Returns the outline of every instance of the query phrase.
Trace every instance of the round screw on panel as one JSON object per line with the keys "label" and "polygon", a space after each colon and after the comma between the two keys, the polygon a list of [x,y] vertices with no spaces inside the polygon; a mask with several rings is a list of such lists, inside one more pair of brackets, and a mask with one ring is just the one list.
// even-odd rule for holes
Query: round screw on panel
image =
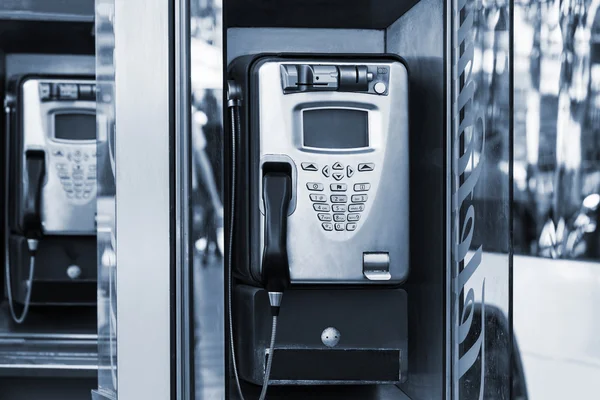
{"label": "round screw on panel", "polygon": [[340,332],[335,328],[333,327],[329,327],[324,330],[323,331],[321,335],[321,339],[324,345],[331,348],[336,346],[339,343],[341,336]]}
{"label": "round screw on panel", "polygon": [[74,280],[79,278],[80,277],[82,272],[80,267],[76,265],[72,265],[67,268],[67,274],[70,279]]}
{"label": "round screw on panel", "polygon": [[381,94],[385,93],[385,92],[387,88],[384,82],[378,82],[374,85],[374,89],[376,93]]}

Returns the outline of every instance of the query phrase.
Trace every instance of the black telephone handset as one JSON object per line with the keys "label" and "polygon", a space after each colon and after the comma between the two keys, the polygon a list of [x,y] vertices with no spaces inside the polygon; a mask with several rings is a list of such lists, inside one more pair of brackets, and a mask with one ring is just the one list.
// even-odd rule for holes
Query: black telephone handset
{"label": "black telephone handset", "polygon": [[30,256],[29,276],[27,282],[27,290],[25,300],[21,314],[17,315],[13,301],[11,277],[9,262],[5,266],[7,294],[11,315],[16,323],[21,324],[25,320],[29,310],[35,266],[35,256],[37,251],[39,239],[42,235],[41,210],[41,194],[45,171],[45,152],[41,150],[27,150],[25,153],[25,165],[28,180],[27,191],[24,195],[23,207],[23,233],[26,238]]}
{"label": "black telephone handset", "polygon": [[28,180],[27,191],[24,196],[23,225],[24,235],[29,239],[39,239],[42,235],[41,212],[41,194],[45,171],[45,152],[42,150],[27,150],[25,154],[25,166],[27,173]]}
{"label": "black telephone handset", "polygon": [[262,266],[262,274],[265,287],[268,292],[284,292],[290,283],[289,263],[287,249],[287,216],[291,195],[291,178],[289,174],[284,172],[267,172],[263,178],[263,193],[265,216],[264,248]]}

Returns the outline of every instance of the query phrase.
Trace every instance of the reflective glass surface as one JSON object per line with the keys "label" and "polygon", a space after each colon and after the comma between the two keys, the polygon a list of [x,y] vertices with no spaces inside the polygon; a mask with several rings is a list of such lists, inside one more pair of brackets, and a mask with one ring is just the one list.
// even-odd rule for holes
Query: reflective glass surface
{"label": "reflective glass surface", "polygon": [[515,382],[515,388],[511,391],[511,378],[519,374],[519,365],[513,365],[511,327],[512,320],[511,297],[511,232],[512,136],[511,115],[512,111],[510,30],[511,24],[510,2],[506,1],[458,1],[453,3],[452,90],[452,220],[452,343],[453,399],[492,399],[515,398],[527,395],[523,382]]}
{"label": "reflective glass surface", "polygon": [[107,398],[117,398],[117,348],[116,325],[117,321],[116,300],[116,254],[115,197],[116,193],[115,180],[116,169],[115,156],[115,100],[114,96],[115,70],[113,57],[114,45],[114,0],[97,0],[96,5],[96,68],[97,90],[97,123],[107,127],[97,132],[106,132],[106,137],[98,137],[97,153],[98,155],[97,168],[98,185],[97,194],[98,276],[98,391]]}
{"label": "reflective glass surface", "polygon": [[530,399],[593,398],[598,391],[598,378],[600,374],[600,344],[595,333],[600,326],[600,316],[595,308],[600,296],[598,237],[597,223],[600,187],[599,143],[600,123],[600,2],[585,0],[527,1],[515,1],[514,158],[514,329],[521,356]]}

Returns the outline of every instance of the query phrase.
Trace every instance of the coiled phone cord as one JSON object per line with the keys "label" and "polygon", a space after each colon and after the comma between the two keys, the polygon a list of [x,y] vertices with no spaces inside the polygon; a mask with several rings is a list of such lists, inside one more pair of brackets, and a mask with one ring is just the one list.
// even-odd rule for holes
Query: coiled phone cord
{"label": "coiled phone cord", "polygon": [[[239,112],[239,101],[230,100],[228,106],[232,112],[230,117],[232,137],[231,154],[232,165],[231,174],[231,198],[230,221],[228,253],[228,316],[230,343],[230,347],[232,364],[237,390],[241,400],[245,400],[241,387],[237,366],[235,351],[235,345],[233,333],[232,300],[232,258],[235,209],[236,163],[236,150],[237,132],[241,132],[241,124]],[[269,355],[266,368],[261,392],[259,400],[265,400],[266,396],[274,352],[274,345],[276,336],[277,324],[277,316],[273,316],[271,336],[269,350]]]}
{"label": "coiled phone cord", "polygon": [[29,275],[27,281],[26,294],[22,312],[20,316],[17,316],[15,309],[12,291],[10,265],[8,261],[8,250],[6,253],[7,262],[5,262],[5,271],[7,294],[10,312],[13,319],[17,324],[23,323],[28,314],[31,298],[32,289],[35,266],[35,254],[37,250],[38,243],[38,239],[27,239],[29,250],[31,254],[30,259]]}

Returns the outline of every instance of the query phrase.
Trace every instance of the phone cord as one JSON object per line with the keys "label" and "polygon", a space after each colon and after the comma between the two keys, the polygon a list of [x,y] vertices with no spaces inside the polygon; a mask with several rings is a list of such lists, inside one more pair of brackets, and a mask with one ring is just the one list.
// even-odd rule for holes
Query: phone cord
{"label": "phone cord", "polygon": [[231,130],[232,134],[231,157],[232,162],[231,177],[231,200],[230,219],[229,240],[227,256],[228,262],[228,316],[230,343],[230,347],[233,372],[238,393],[241,399],[244,400],[243,392],[242,391],[238,374],[235,351],[235,346],[233,334],[232,299],[232,260],[233,240],[235,208],[236,167],[236,144],[238,127],[242,128],[238,116],[239,106],[230,106],[231,116]]}
{"label": "phone cord", "polygon": [[[10,312],[13,319],[17,324],[23,323],[28,314],[31,298],[32,289],[35,266],[35,254],[38,241],[34,239],[28,239],[28,244],[31,255],[30,256],[29,276],[27,282],[27,290],[23,307],[23,310],[20,316],[17,316],[15,309],[12,291],[12,284],[10,266],[9,262],[5,262],[5,270],[7,294]],[[8,257],[8,251],[7,253],[7,259]]]}
{"label": "phone cord", "polygon": [[[236,163],[236,149],[237,133],[241,131],[241,124],[239,112],[239,105],[234,104],[229,107],[231,111],[231,129],[232,135],[231,158],[232,162],[231,177],[231,198],[230,221],[228,253],[228,286],[228,318],[230,341],[230,347],[233,371],[237,390],[241,400],[245,400],[241,387],[237,366],[235,351],[235,345],[233,333],[232,300],[232,258],[235,209]],[[277,316],[273,316],[271,336],[269,350],[269,355],[265,372],[264,379],[259,400],[264,400],[267,392],[273,356],[274,356],[274,345],[276,336],[277,322]]]}
{"label": "phone cord", "polygon": [[276,335],[277,327],[277,321],[278,317],[273,315],[272,320],[272,327],[270,343],[269,348],[269,355],[265,371],[264,380],[259,400],[265,400],[268,387],[268,384],[270,377],[272,362],[274,354],[274,347]]}

